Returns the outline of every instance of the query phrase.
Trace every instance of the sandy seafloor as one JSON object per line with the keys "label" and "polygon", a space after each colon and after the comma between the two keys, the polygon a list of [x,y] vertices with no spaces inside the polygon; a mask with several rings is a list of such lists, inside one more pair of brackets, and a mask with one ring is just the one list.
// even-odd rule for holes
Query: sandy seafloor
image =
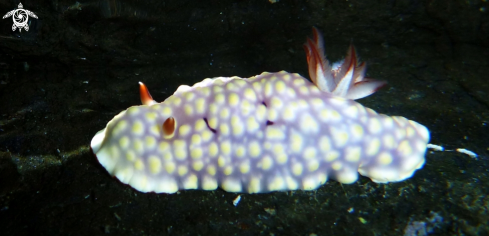
{"label": "sandy seafloor", "polygon": [[[283,0],[273,4],[266,0],[244,1],[88,1],[73,5],[74,1],[25,2],[23,7],[36,13],[40,19],[32,20],[29,32],[11,32],[11,18],[0,23],[0,228],[3,235],[375,235],[489,235],[489,22],[487,1],[317,1]],[[91,153],[89,143],[94,134],[105,126],[112,117],[130,106],[140,104],[137,81],[145,82],[156,101],[162,101],[173,93],[180,84],[193,84],[207,77],[232,76],[249,77],[263,72],[284,70],[308,77],[302,43],[316,25],[324,34],[327,56],[334,61],[341,59],[352,40],[362,60],[367,61],[369,77],[388,81],[388,85],[373,95],[358,101],[380,113],[403,116],[425,125],[431,132],[431,143],[453,150],[463,148],[478,154],[477,158],[454,151],[427,151],[425,166],[409,179],[400,183],[378,184],[365,177],[350,185],[342,185],[332,179],[315,191],[293,191],[262,194],[241,194],[242,199],[236,207],[231,203],[238,194],[222,191],[183,191],[170,195],[139,192],[111,177]],[[0,2],[0,13],[15,9],[17,2]]]}

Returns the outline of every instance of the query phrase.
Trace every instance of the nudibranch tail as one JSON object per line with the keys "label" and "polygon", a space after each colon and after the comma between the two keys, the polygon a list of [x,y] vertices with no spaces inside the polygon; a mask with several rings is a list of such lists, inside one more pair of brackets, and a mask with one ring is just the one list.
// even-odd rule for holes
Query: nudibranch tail
{"label": "nudibranch tail", "polygon": [[145,105],[152,105],[157,103],[152,97],[149,91],[143,82],[139,82],[140,88],[139,87],[140,93],[140,99],[142,104]]}
{"label": "nudibranch tail", "polygon": [[308,38],[304,46],[305,51],[308,64],[309,74],[312,82],[321,90],[332,94],[338,96],[354,100],[368,96],[376,91],[387,83],[383,81],[374,80],[365,78],[365,70],[366,66],[364,62],[359,63],[355,48],[351,44],[346,57],[340,65],[331,67],[325,55],[324,51],[323,38],[317,29],[313,26],[313,39]]}

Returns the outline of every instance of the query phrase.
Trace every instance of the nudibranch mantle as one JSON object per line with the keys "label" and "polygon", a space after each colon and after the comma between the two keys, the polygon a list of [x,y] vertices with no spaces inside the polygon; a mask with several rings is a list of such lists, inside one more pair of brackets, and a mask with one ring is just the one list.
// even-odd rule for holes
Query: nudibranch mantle
{"label": "nudibranch mantle", "polygon": [[[367,96],[384,83],[363,78],[365,65],[356,66],[355,52],[351,49],[344,63],[334,70],[329,67],[322,51],[322,40],[315,29],[315,38],[306,44],[309,68],[313,83],[298,74],[283,71],[276,73],[264,73],[250,78],[222,77],[204,80],[192,86],[180,86],[174,94],[161,103],[154,102],[144,84],[140,83],[141,99],[144,105],[131,107],[115,116],[91,141],[91,148],[101,164],[122,182],[142,192],[173,193],[185,189],[213,190],[219,187],[229,192],[259,193],[300,189],[314,190],[331,178],[345,184],[354,183],[358,178],[358,173],[380,183],[401,181],[412,176],[415,171],[424,165],[426,146],[429,140],[429,132],[424,126],[403,117],[379,114],[350,99]],[[347,88],[340,88],[344,76],[350,80]]]}

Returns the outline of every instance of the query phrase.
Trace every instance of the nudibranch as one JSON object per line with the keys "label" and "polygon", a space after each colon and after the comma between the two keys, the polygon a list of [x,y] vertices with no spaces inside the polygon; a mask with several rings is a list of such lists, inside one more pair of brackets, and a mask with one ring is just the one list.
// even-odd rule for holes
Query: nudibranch
{"label": "nudibranch", "polygon": [[283,71],[276,73],[264,73],[250,78],[228,77],[208,78],[191,86],[181,85],[174,94],[161,103],[155,102],[144,84],[140,83],[141,106],[133,106],[115,116],[106,126],[92,138],[91,147],[99,162],[113,176],[141,192],[172,193],[186,189],[214,190],[219,187],[228,192],[260,193],[300,189],[307,190],[317,189],[330,177],[346,185],[358,180],[358,173],[380,183],[401,181],[411,177],[415,171],[423,166],[429,133],[426,127],[403,117],[379,114],[352,100],[370,95],[386,83],[365,78],[365,64],[358,62],[355,50],[351,45],[345,59],[341,64],[330,66],[324,55],[323,39],[314,27],[314,36],[304,44],[312,83],[298,74]]}

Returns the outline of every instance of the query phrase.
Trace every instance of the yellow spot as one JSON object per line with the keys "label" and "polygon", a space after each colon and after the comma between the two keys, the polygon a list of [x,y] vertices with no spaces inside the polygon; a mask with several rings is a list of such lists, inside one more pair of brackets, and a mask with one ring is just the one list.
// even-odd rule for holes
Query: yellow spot
{"label": "yellow spot", "polygon": [[172,112],[171,108],[167,106],[166,106],[162,109],[162,113],[161,114],[166,117],[167,117],[171,116]]}
{"label": "yellow spot", "polygon": [[216,167],[213,165],[209,165],[207,168],[207,173],[212,176],[214,176],[216,173]]}
{"label": "yellow spot", "polygon": [[249,151],[249,155],[254,158],[259,156],[261,153],[261,148],[258,142],[256,141],[251,141],[249,144],[249,148],[248,146]]}
{"label": "yellow spot", "polygon": [[238,105],[238,104],[240,100],[239,96],[235,93],[231,93],[228,98],[228,101],[230,106],[234,106]]}
{"label": "yellow spot", "polygon": [[353,124],[351,127],[351,133],[352,133],[354,138],[357,139],[358,139],[362,138],[364,131],[363,127],[361,125],[357,124]]}
{"label": "yellow spot", "polygon": [[216,94],[223,92],[224,89],[220,86],[222,84],[222,80],[218,79],[214,80],[213,92]]}
{"label": "yellow spot", "polygon": [[395,136],[397,140],[404,139],[406,135],[406,133],[405,129],[399,128],[400,129],[396,129],[395,132]]}
{"label": "yellow spot", "polygon": [[341,162],[339,161],[337,161],[333,163],[332,166],[333,170],[337,171],[341,169],[343,166]]}
{"label": "yellow spot", "polygon": [[260,192],[261,188],[261,182],[260,178],[256,177],[251,177],[250,184],[249,182],[248,189],[248,193],[256,193]]}
{"label": "yellow spot", "polygon": [[278,115],[277,111],[273,109],[269,109],[267,115],[268,120],[273,121],[277,120],[278,116]]}
{"label": "yellow spot", "polygon": [[151,122],[155,120],[157,116],[158,115],[154,112],[149,112],[145,114],[145,116],[147,120],[147,121]]}
{"label": "yellow spot", "polygon": [[192,174],[188,176],[186,180],[184,180],[183,185],[184,189],[197,189],[198,185],[198,179],[196,175],[194,174]]}
{"label": "yellow spot", "polygon": [[285,92],[286,88],[286,86],[284,82],[282,81],[277,81],[275,85],[275,88],[278,93],[282,93]]}
{"label": "yellow spot", "polygon": [[187,145],[185,141],[183,140],[175,140],[174,143],[174,150],[176,158],[180,159],[181,160],[186,158],[187,156]]}
{"label": "yellow spot", "polygon": [[218,147],[216,143],[215,142],[211,142],[209,145],[209,156],[211,157],[215,157],[218,153],[219,149],[218,151]]}
{"label": "yellow spot", "polygon": [[341,120],[342,118],[338,111],[334,110],[330,110],[330,115],[329,113],[331,121],[335,121],[336,122]]}
{"label": "yellow spot", "polygon": [[134,121],[134,123],[132,127],[132,133],[137,135],[141,135],[142,134],[144,130],[143,123],[139,121]]}
{"label": "yellow spot", "polygon": [[247,129],[249,133],[254,133],[257,129],[258,131],[259,125],[255,118],[251,116],[247,119]]}
{"label": "yellow spot", "polygon": [[156,148],[156,140],[155,138],[151,136],[148,136],[145,138],[146,150],[150,150],[154,148],[155,146]]}
{"label": "yellow spot", "polygon": [[317,180],[314,176],[309,176],[305,178],[304,178],[302,182],[303,185],[303,189],[307,190],[311,190],[315,189],[319,186],[319,182]]}
{"label": "yellow spot", "polygon": [[227,119],[229,117],[230,113],[229,109],[225,108],[222,108],[220,113],[220,117],[223,119]]}
{"label": "yellow spot", "polygon": [[227,155],[229,155],[231,152],[231,145],[229,141],[223,141],[220,146],[220,147],[222,154]]}
{"label": "yellow spot", "polygon": [[249,102],[248,100],[243,100],[245,101],[241,102],[241,106],[240,108],[241,110],[241,114],[244,116],[248,116],[254,108],[252,106]]}
{"label": "yellow spot", "polygon": [[268,97],[272,95],[273,91],[272,85],[269,81],[269,83],[266,83],[264,87],[264,93],[266,97]]}
{"label": "yellow spot", "polygon": [[257,109],[256,112],[256,117],[259,121],[263,121],[265,118],[267,114],[267,108],[262,104],[260,104]]}
{"label": "yellow spot", "polygon": [[225,99],[224,94],[220,93],[221,94],[216,94],[215,97],[215,103],[220,104],[220,105],[224,104]]}
{"label": "yellow spot", "polygon": [[200,88],[202,89],[200,90],[205,97],[209,96],[210,95],[210,91],[209,87],[202,87],[204,88]]}
{"label": "yellow spot", "polygon": [[181,125],[179,129],[179,135],[183,137],[190,133],[191,129],[191,127],[189,125],[185,124],[183,125]]}
{"label": "yellow spot", "polygon": [[308,170],[311,172],[316,171],[319,167],[319,162],[316,160],[312,160],[308,162]]}
{"label": "yellow spot", "polygon": [[229,135],[229,126],[227,124],[223,123],[222,123],[219,128],[220,132],[221,135],[225,135],[225,136]]}
{"label": "yellow spot", "polygon": [[170,145],[166,142],[163,141],[162,143],[161,141],[158,147],[158,151],[159,149],[160,153],[164,153],[168,151],[169,151],[170,147]]}
{"label": "yellow spot", "polygon": [[298,153],[302,150],[303,140],[301,136],[295,133],[291,135],[290,142],[291,150],[296,153]]}
{"label": "yellow spot", "polygon": [[123,137],[119,139],[119,144],[121,147],[121,148],[125,149],[129,146],[130,142],[128,137],[127,136],[123,136]]}
{"label": "yellow spot", "polygon": [[191,141],[191,146],[193,146],[200,145],[201,143],[201,138],[199,134],[194,134],[193,136],[192,134]]}
{"label": "yellow spot", "polygon": [[311,115],[307,114],[303,114],[301,117],[300,124],[301,130],[305,133],[317,133],[319,127],[317,123]]}
{"label": "yellow spot", "polygon": [[192,159],[200,159],[202,157],[203,153],[202,149],[200,148],[192,148],[191,151],[190,156],[191,154]]}
{"label": "yellow spot", "polygon": [[336,127],[331,127],[330,132],[331,130],[331,135],[335,144],[336,147],[342,147],[347,143],[348,139],[348,133],[341,129],[335,128]]}
{"label": "yellow spot", "polygon": [[406,129],[406,133],[407,137],[411,137],[415,134],[415,130],[411,127],[407,127]]}
{"label": "yellow spot", "polygon": [[205,190],[213,190],[217,189],[218,185],[217,180],[213,178],[208,176],[204,176],[202,182],[202,189]]}
{"label": "yellow spot", "polygon": [[272,140],[281,140],[285,139],[285,135],[283,131],[281,129],[273,127],[274,126],[268,126],[266,129],[266,138]]}
{"label": "yellow spot", "polygon": [[222,189],[228,192],[240,192],[242,191],[242,187],[241,183],[239,179],[229,178],[229,177],[224,179],[221,185]]}
{"label": "yellow spot", "polygon": [[319,94],[320,92],[321,91],[317,88],[319,87],[313,86],[311,86],[310,89],[310,93],[313,94]]}
{"label": "yellow spot", "polygon": [[186,104],[184,107],[185,114],[189,116],[192,116],[193,114],[193,108],[190,104]]}
{"label": "yellow spot", "polygon": [[287,121],[291,121],[294,120],[295,116],[295,115],[291,107],[287,106],[286,106],[283,111],[282,115],[283,119]]}
{"label": "yellow spot", "polygon": [[209,141],[213,135],[213,133],[212,132],[208,130],[204,130],[202,133],[202,140],[205,142]]}
{"label": "yellow spot", "polygon": [[271,107],[274,109],[278,109],[282,108],[283,104],[284,105],[282,101],[277,97],[272,97],[271,100]]}
{"label": "yellow spot", "polygon": [[226,161],[224,157],[223,156],[219,156],[218,161],[218,166],[220,167],[224,167],[224,166],[226,163]]}
{"label": "yellow spot", "polygon": [[161,166],[162,168],[161,162],[159,158],[155,156],[150,156],[148,160],[149,168],[151,173],[154,174],[158,174],[161,170]]}
{"label": "yellow spot", "polygon": [[271,159],[268,155],[264,157],[258,164],[259,166],[257,167],[261,167],[264,170],[268,170],[272,167],[273,163],[272,157]]}
{"label": "yellow spot", "polygon": [[126,159],[131,162],[134,162],[136,160],[136,156],[134,152],[129,150],[126,152]]}
{"label": "yellow spot", "polygon": [[358,162],[360,159],[361,152],[361,148],[359,147],[347,147],[345,151],[345,159],[350,162]]}
{"label": "yellow spot", "polygon": [[329,162],[330,162],[338,158],[340,154],[338,153],[340,152],[334,151],[330,151],[326,153],[325,160]]}
{"label": "yellow spot", "polygon": [[195,94],[191,92],[189,92],[185,94],[185,97],[188,102],[192,101],[195,97]]}
{"label": "yellow spot", "polygon": [[252,88],[246,88],[244,91],[244,97],[252,102],[256,101],[256,95]]}
{"label": "yellow spot", "polygon": [[320,108],[324,106],[324,103],[322,99],[318,98],[315,98],[311,100],[311,105],[315,108]]}
{"label": "yellow spot", "polygon": [[204,98],[200,98],[196,100],[195,104],[196,112],[200,114],[204,113],[206,108],[205,104],[205,100]]}
{"label": "yellow spot", "polygon": [[165,166],[165,169],[168,174],[172,174],[175,170],[175,166],[176,167],[174,163],[172,162],[166,162],[164,166]]}
{"label": "yellow spot", "polygon": [[374,118],[370,118],[369,122],[368,123],[368,129],[372,134],[376,134],[380,132],[381,132],[381,124],[379,120],[380,119]]}
{"label": "yellow spot", "polygon": [[344,171],[337,174],[336,178],[338,182],[345,184],[350,184],[354,182],[358,179],[358,175],[356,171],[346,170],[348,171]]}
{"label": "yellow spot", "polygon": [[249,162],[244,162],[240,164],[239,168],[241,173],[245,174],[249,172],[250,168],[250,166]]}
{"label": "yellow spot", "polygon": [[283,153],[280,153],[276,154],[276,159],[279,164],[283,164],[287,162],[288,161],[288,157],[287,154]]}
{"label": "yellow spot", "polygon": [[388,134],[387,134],[383,136],[383,144],[385,148],[390,149],[394,148],[395,144],[395,141],[392,135]]}
{"label": "yellow spot", "polygon": [[260,82],[254,82],[252,85],[254,89],[257,93],[261,93],[262,89],[262,86]]}
{"label": "yellow spot", "polygon": [[194,127],[195,127],[195,131],[198,132],[200,132],[206,128],[206,124],[204,120],[202,119],[200,119],[196,121]]}
{"label": "yellow spot", "polygon": [[243,122],[242,122],[238,116],[234,115],[233,116],[231,119],[231,124],[234,136],[239,136],[243,134],[244,132]]}
{"label": "yellow spot", "polygon": [[295,87],[297,87],[305,84],[305,83],[304,79],[300,78],[295,78],[297,79],[294,79],[293,83]]}
{"label": "yellow spot", "polygon": [[183,176],[187,174],[188,170],[187,166],[183,165],[180,165],[178,168],[178,174],[179,176]]}
{"label": "yellow spot", "polygon": [[235,91],[238,90],[237,86],[233,83],[232,82],[228,82],[226,85],[226,89],[231,91]]}
{"label": "yellow spot", "polygon": [[378,162],[383,165],[387,165],[391,164],[393,160],[392,156],[388,153],[386,152],[382,152],[378,157]]}
{"label": "yellow spot", "polygon": [[319,140],[319,147],[322,152],[325,153],[329,151],[330,151],[331,147],[331,143],[329,138],[326,136],[322,136]]}
{"label": "yellow spot", "polygon": [[286,179],[287,189],[290,190],[297,190],[299,186],[298,185],[297,181],[293,180],[295,179],[290,176],[287,176]]}
{"label": "yellow spot", "polygon": [[346,107],[347,105],[346,106],[347,100],[345,98],[339,97],[332,97],[332,98],[328,100],[328,101],[334,105],[338,106],[339,107]]}
{"label": "yellow spot", "polygon": [[299,92],[303,95],[309,95],[309,91],[307,86],[302,86],[300,87],[299,88]]}
{"label": "yellow spot", "polygon": [[192,165],[192,166],[195,171],[199,171],[203,168],[204,164],[202,161],[195,161]]}
{"label": "yellow spot", "polygon": [[127,113],[133,116],[133,115],[137,115],[140,111],[140,108],[136,106],[134,106],[129,108],[128,107]]}
{"label": "yellow spot", "polygon": [[140,139],[136,139],[135,141],[134,139],[134,143],[133,148],[136,152],[140,154],[144,151],[144,147],[143,143]]}
{"label": "yellow spot", "polygon": [[213,103],[209,105],[209,112],[212,114],[217,114],[217,113],[219,109],[218,105],[217,105],[214,103]]}
{"label": "yellow spot", "polygon": [[137,159],[134,163],[134,165],[135,169],[140,171],[144,169],[144,164],[142,160],[141,159]]}
{"label": "yellow spot", "polygon": [[277,177],[274,177],[272,182],[269,183],[268,188],[271,191],[276,191],[283,190],[285,186],[285,182],[284,181],[280,176],[275,176]]}
{"label": "yellow spot", "polygon": [[174,95],[172,100],[174,101],[172,101],[175,106],[177,106],[177,107],[181,105],[181,98],[180,97],[176,97]]}
{"label": "yellow spot", "polygon": [[412,149],[409,143],[409,141],[405,140],[404,140],[399,144],[398,149],[398,150],[402,155],[407,156],[411,154],[412,153]]}
{"label": "yellow spot", "polygon": [[233,169],[232,166],[226,166],[224,169],[223,173],[226,175],[231,175],[233,173]]}
{"label": "yellow spot", "polygon": [[127,128],[128,122],[124,120],[119,121],[116,125],[115,125],[113,130],[112,133],[113,136],[117,136],[123,131]]}
{"label": "yellow spot", "polygon": [[290,97],[291,98],[295,98],[296,96],[296,94],[295,90],[291,88],[287,88],[287,91],[286,96]]}
{"label": "yellow spot", "polygon": [[161,132],[160,129],[160,125],[158,124],[154,124],[156,125],[152,125],[150,128],[150,133],[154,135],[155,136],[159,136]]}
{"label": "yellow spot", "polygon": [[316,149],[312,147],[307,147],[304,152],[303,157],[306,159],[311,159],[316,158]]}
{"label": "yellow spot", "polygon": [[237,147],[235,152],[236,156],[236,157],[240,158],[245,156],[246,152],[246,149],[242,146],[241,145]]}
{"label": "yellow spot", "polygon": [[372,156],[376,154],[377,154],[380,149],[380,140],[377,138],[372,138],[369,143],[367,147],[366,153],[368,156]]}

